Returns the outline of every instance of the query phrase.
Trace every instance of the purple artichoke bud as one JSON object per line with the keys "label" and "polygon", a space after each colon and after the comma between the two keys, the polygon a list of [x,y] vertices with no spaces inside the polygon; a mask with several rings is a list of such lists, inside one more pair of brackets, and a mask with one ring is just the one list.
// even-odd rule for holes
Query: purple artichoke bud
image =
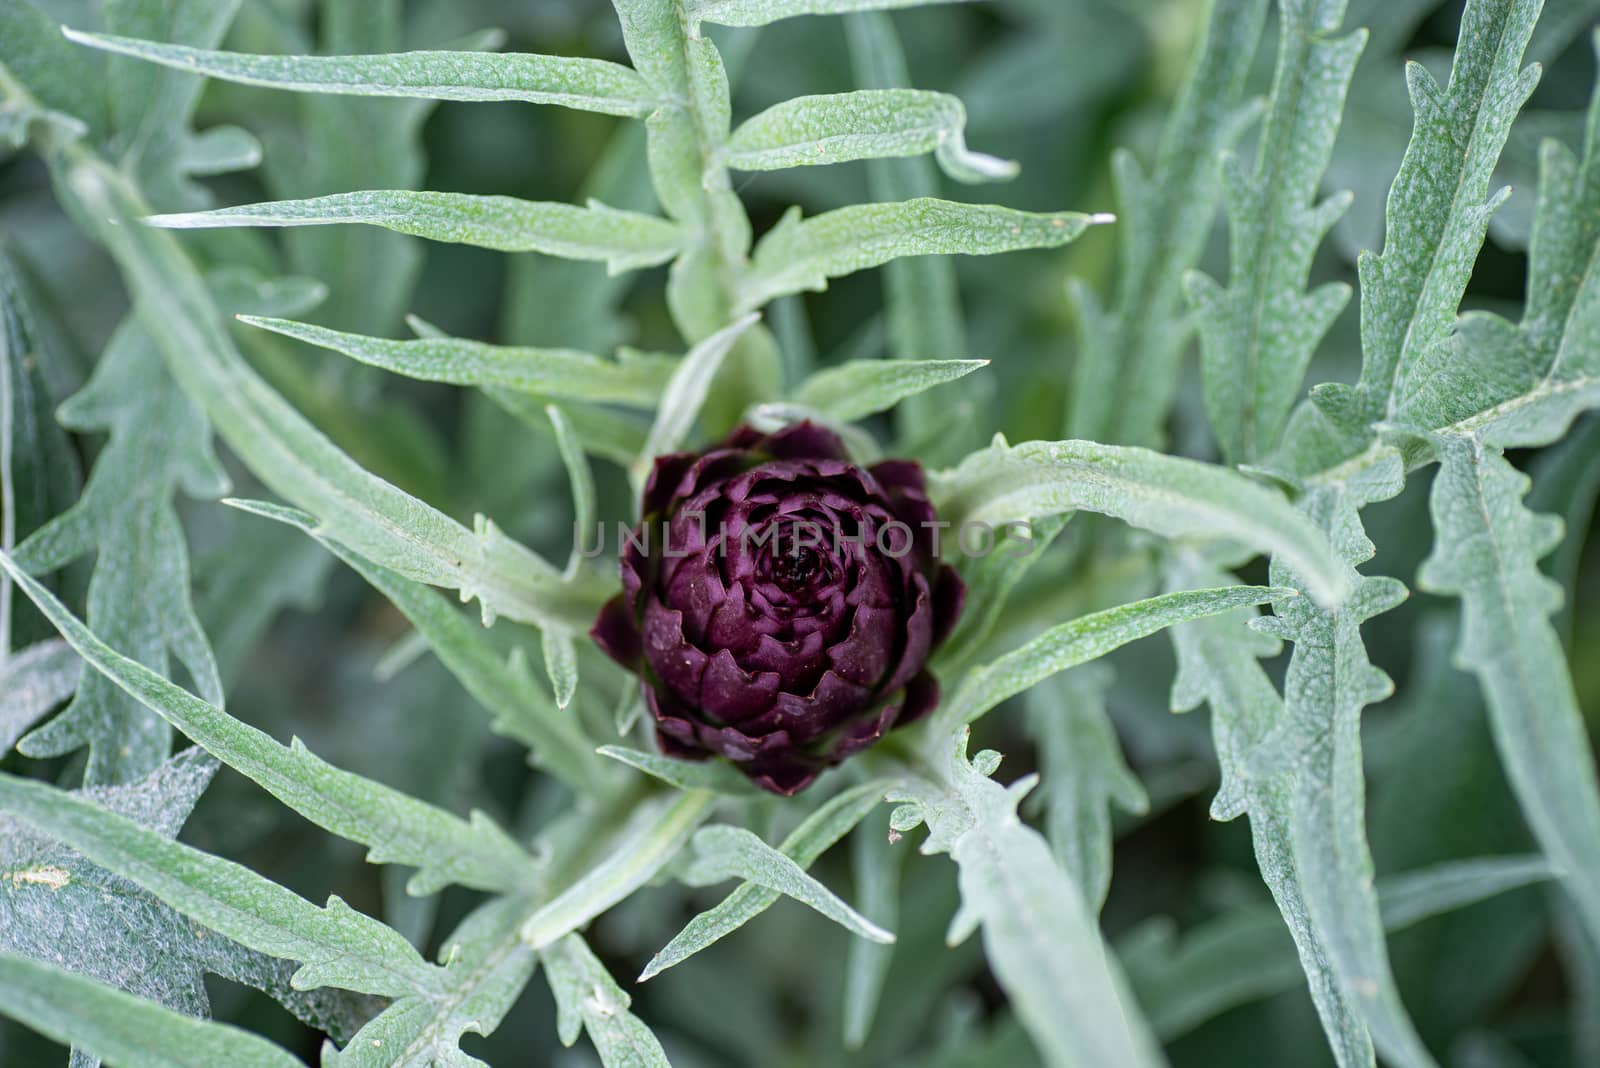
{"label": "purple artichoke bud", "polygon": [[930,654],[950,633],[966,593],[957,572],[937,560],[937,532],[919,464],[892,460],[865,469],[850,463],[836,434],[805,421],[768,436],[742,426],[720,445],[702,454],[672,454],[657,459],[644,494],[641,524],[624,546],[620,566],[623,592],[604,607],[591,633],[602,649],[640,677],[664,753],[683,758],[725,757],[758,785],[777,794],[794,795],[824,770],[928,712],[938,703],[939,687],[925,666]]}

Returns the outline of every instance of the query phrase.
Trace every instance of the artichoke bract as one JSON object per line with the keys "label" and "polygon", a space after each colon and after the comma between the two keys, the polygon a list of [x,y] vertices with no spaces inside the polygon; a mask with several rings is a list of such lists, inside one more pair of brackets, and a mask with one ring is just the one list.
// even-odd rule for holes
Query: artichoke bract
{"label": "artichoke bract", "polygon": [[725,757],[759,786],[790,796],[811,784],[820,772],[935,708],[940,689],[926,666],[929,655],[948,635],[961,609],[965,587],[954,569],[938,561],[938,529],[918,463],[893,459],[864,468],[851,463],[837,435],[804,421],[768,435],[742,426],[708,452],[665,455],[656,461],[643,496],[640,521],[621,552],[622,593],[604,607],[591,633],[603,651],[639,675],[663,753],[682,758]]}

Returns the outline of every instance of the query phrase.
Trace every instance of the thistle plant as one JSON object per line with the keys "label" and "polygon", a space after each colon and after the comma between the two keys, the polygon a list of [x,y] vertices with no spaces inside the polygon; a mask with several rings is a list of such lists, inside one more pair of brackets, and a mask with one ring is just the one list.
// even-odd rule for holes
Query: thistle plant
{"label": "thistle plant", "polygon": [[1595,705],[1592,523],[1600,482],[1600,162],[1600,100],[1586,52],[1600,6],[1519,0],[1397,5],[1331,0],[1171,0],[1142,16],[1096,0],[629,0],[403,6],[398,0],[5,0],[0,13],[0,983],[3,1063],[326,1066],[545,1064],[583,1037],[603,1065],[710,1064],[1600,1064],[1600,795],[1589,723]]}

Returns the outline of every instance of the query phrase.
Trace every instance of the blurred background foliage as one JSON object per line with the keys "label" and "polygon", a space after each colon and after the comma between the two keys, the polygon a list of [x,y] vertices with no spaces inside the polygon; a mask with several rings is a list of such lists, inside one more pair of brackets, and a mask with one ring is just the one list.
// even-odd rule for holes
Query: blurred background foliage
{"label": "blurred background foliage", "polygon": [[[232,713],[282,739],[295,733],[332,762],[459,811],[474,805],[527,830],[564,799],[556,785],[529,777],[517,747],[492,735],[468,696],[429,657],[407,660],[403,622],[384,600],[300,533],[180,498],[200,618],[217,651]],[[945,951],[941,930],[955,903],[953,867],[917,856],[904,869],[901,941],[874,1033],[864,1050],[845,1052],[840,1041],[846,935],[788,902],[663,978],[629,989],[677,1065],[1027,1065],[1037,1056],[1006,1010],[974,942]],[[1171,991],[1140,988],[1176,1065],[1332,1063],[1288,941],[1255,868],[1246,822],[1213,823],[1206,811],[1218,777],[1204,713],[1169,715],[1170,643],[1154,639],[1121,652],[1107,702],[1129,763],[1153,797],[1150,815],[1116,824],[1115,869],[1102,922],[1130,959],[1167,924],[1189,933],[1268,921],[1186,976],[1195,991],[1256,974],[1262,996],[1208,1019],[1187,1018]],[[995,0],[896,17],[915,87],[956,92],[968,105],[972,146],[1022,163],[1021,177],[997,191],[941,184],[940,195],[1034,209],[1112,210],[1108,155],[1119,145],[1145,156],[1177,88],[1205,10],[1200,0]],[[198,102],[197,127],[235,123],[263,141],[263,165],[206,183],[223,204],[379,187],[410,187],[651,208],[641,128],[607,117],[549,108],[310,97],[211,82]],[[510,343],[680,351],[662,296],[664,269],[608,278],[601,266],[422,242],[372,228],[186,234],[192,249],[238,266],[238,311],[280,298],[255,282],[288,272],[323,279],[330,298],[307,317],[341,329],[401,337],[410,312],[456,335]],[[261,331],[238,335],[258,369],[363,465],[463,520],[482,511],[553,559],[566,552],[572,519],[554,446],[476,392],[401,379]],[[1534,849],[1497,762],[1476,684],[1449,664],[1456,612],[1417,592],[1366,631],[1372,659],[1397,680],[1397,696],[1365,714],[1370,840],[1380,876],[1440,861]],[[1559,923],[1554,892],[1534,886],[1395,932],[1390,945],[1402,995],[1428,1044],[1458,1065],[1578,1065],[1600,1029],[1600,966]],[[1115,232],[1100,227],[1066,250],[957,261],[969,351],[916,354],[992,358],[988,371],[940,394],[948,459],[1004,431],[1012,441],[1059,437],[1075,353],[1068,277],[1105,291],[1112,278]],[[616,17],[605,0],[246,0],[222,47],[245,52],[371,52],[446,45],[499,26],[505,49],[624,59]],[[0,156],[0,250],[35,311],[40,409],[48,412],[82,385],[127,304],[110,262],[58,210],[36,159]],[[1402,61],[1446,69],[1462,5],[1424,0],[1353,0],[1346,25],[1371,27],[1328,182],[1355,191],[1354,205],[1320,255],[1312,280],[1353,279],[1355,254],[1381,245],[1384,197],[1412,129]],[[364,865],[359,848],[317,832],[225,769],[184,828],[183,839],[238,860],[315,900],[335,891],[414,937],[428,952],[471,903],[467,891],[411,900],[395,871]],[[1595,0],[1551,0],[1530,52],[1547,70],[1503,158],[1501,179],[1517,190],[1495,219],[1466,307],[1498,308],[1521,298],[1538,139],[1576,140],[1595,74],[1586,32],[1600,17]],[[1600,550],[1583,548],[1600,482],[1600,418],[1589,416],[1562,445],[1518,461],[1534,476],[1533,506],[1565,514],[1567,540],[1545,565],[1569,592],[1562,629],[1590,730],[1600,709]],[[714,31],[734,74],[736,116],[800,95],[855,87],[844,21],[797,18],[758,31]],[[782,303],[770,316],[790,372],[886,350],[882,273],[867,272]],[[717,891],[650,889],[602,918],[589,940],[623,983]],[[740,177],[758,234],[795,202],[811,213],[872,198],[864,163]],[[581,1064],[593,1051],[558,1047],[549,993],[535,982],[497,1033],[462,1047],[497,1064]],[[1431,545],[1425,476],[1366,514],[1379,555],[1367,572],[1411,578]],[[1037,572],[1023,598],[1039,622],[1127,600],[1148,577],[1097,572],[1092,558],[1068,573]],[[317,1039],[266,997],[208,976],[215,1012],[313,1057]],[[1187,359],[1172,434],[1176,453],[1215,459],[1193,358]],[[1360,360],[1354,302],[1319,353],[1309,381],[1355,380]],[[60,472],[90,471],[104,436],[42,429],[40,447]],[[988,718],[980,742],[1003,750],[1012,776],[1036,759],[1021,716]],[[0,1062],[20,1066],[55,1062],[47,1042],[0,1023]],[[97,0],[38,0],[60,22],[95,26]],[[19,538],[71,499],[19,507]],[[17,605],[14,644],[48,636],[48,626]],[[1269,25],[1251,85],[1267,91],[1276,32]],[[206,195],[175,178],[158,210],[174,210]],[[1225,236],[1219,223],[1201,267],[1225,277]],[[602,465],[601,488],[624,515],[622,473]],[[56,579],[79,602],[90,567],[82,561]],[[847,868],[840,850],[818,868],[836,886]],[[232,467],[238,495],[249,496],[250,476]],[[0,765],[40,766],[11,753]]]}

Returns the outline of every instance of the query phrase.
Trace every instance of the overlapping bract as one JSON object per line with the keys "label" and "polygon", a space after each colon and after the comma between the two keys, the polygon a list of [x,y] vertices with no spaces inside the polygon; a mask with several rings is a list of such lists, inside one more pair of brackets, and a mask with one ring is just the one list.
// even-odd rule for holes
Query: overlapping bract
{"label": "overlapping bract", "polygon": [[933,508],[925,496],[921,468],[910,461],[885,461],[865,470],[849,462],[837,436],[808,422],[765,436],[744,426],[706,454],[676,453],[658,459],[644,493],[642,524],[624,548],[621,565],[623,593],[607,605],[592,633],[608,654],[640,674],[662,747],[673,756],[724,755],[763,788],[790,796],[811,783],[819,772],[933,709],[940,691],[924,664],[959,615],[965,588],[953,569],[937,562]]}

